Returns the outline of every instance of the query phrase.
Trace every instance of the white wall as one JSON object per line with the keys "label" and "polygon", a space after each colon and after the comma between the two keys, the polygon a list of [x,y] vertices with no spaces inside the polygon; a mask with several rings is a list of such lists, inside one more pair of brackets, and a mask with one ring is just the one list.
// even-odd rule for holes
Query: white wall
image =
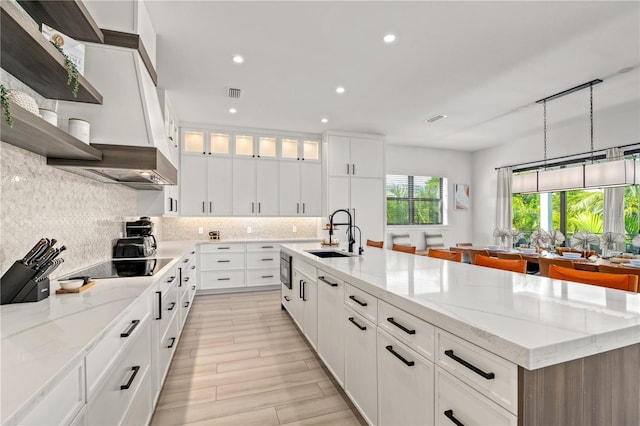
{"label": "white wall", "polygon": [[[446,247],[451,246],[458,242],[469,241],[472,235],[472,214],[476,207],[475,203],[476,197],[471,168],[472,160],[472,153],[449,150],[422,148],[410,146],[386,144],[386,173],[427,176],[439,176],[447,178],[448,185],[447,189],[448,193],[448,224],[444,225],[401,227],[396,226],[386,227],[386,233],[393,232],[400,232],[404,229],[409,229],[413,231],[425,231],[429,233],[442,233]],[[467,210],[454,210],[454,184],[470,184],[471,209]],[[419,250],[424,245],[424,241],[412,240],[411,244],[416,244]]]}
{"label": "white wall", "polygon": [[[541,112],[539,131],[493,147],[473,153],[472,160],[472,179],[474,191],[473,197],[474,203],[472,227],[473,231],[473,242],[479,244],[487,244],[493,241],[492,233],[495,226],[496,204],[496,183],[497,173],[494,168],[526,162],[542,160],[544,143]],[[603,110],[594,109],[594,149],[597,150],[640,142],[640,98],[635,102]],[[585,116],[575,120],[548,125],[548,158],[587,152],[590,148],[588,106],[585,106]],[[606,90],[606,82],[602,84],[602,89]],[[552,118],[548,109],[548,118]],[[598,102],[595,95],[594,102]]]}

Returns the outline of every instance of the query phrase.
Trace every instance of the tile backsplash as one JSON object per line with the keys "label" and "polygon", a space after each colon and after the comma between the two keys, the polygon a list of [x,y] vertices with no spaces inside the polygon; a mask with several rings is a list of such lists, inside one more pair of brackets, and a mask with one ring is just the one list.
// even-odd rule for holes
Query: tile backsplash
{"label": "tile backsplash", "polygon": [[137,200],[135,190],[119,185],[102,183],[46,165],[46,158],[0,141],[0,270],[2,274],[17,260],[23,257],[30,248],[42,237],[58,239],[57,248],[64,244],[68,249],[60,256],[66,261],[52,274],[54,278],[95,263],[111,258],[113,242],[123,230],[123,221],[137,213]]}

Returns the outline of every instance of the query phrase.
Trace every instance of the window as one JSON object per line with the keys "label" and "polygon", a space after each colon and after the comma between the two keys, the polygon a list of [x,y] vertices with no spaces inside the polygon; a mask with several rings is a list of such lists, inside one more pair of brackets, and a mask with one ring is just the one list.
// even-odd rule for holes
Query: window
{"label": "window", "polygon": [[443,224],[446,200],[446,179],[441,177],[394,175],[387,175],[386,180],[387,215],[387,225],[411,225],[434,224]]}

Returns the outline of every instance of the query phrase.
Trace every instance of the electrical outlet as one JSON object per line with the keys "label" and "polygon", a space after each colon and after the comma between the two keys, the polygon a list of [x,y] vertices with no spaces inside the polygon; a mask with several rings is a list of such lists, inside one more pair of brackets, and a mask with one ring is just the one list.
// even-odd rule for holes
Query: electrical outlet
{"label": "electrical outlet", "polygon": [[203,227],[199,227],[198,229],[198,233],[201,234],[205,233],[204,232],[204,231]]}
{"label": "electrical outlet", "polygon": [[292,228],[292,232],[295,233],[297,232],[297,226],[293,225]]}
{"label": "electrical outlet", "polygon": [[247,232],[249,235],[252,231],[251,227],[249,225],[247,228]]}
{"label": "electrical outlet", "polygon": [[119,232],[119,238],[123,238],[124,236],[123,232]]}

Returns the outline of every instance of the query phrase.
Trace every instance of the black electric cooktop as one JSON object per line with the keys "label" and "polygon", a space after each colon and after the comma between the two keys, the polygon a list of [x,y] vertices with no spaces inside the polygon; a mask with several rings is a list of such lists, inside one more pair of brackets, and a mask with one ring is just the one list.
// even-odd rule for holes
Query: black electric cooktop
{"label": "black electric cooktop", "polygon": [[157,259],[146,259],[114,260],[101,263],[73,274],[73,277],[88,276],[95,279],[102,278],[137,277],[142,276],[151,276],[160,270],[169,263],[175,259],[171,258],[161,258]]}

